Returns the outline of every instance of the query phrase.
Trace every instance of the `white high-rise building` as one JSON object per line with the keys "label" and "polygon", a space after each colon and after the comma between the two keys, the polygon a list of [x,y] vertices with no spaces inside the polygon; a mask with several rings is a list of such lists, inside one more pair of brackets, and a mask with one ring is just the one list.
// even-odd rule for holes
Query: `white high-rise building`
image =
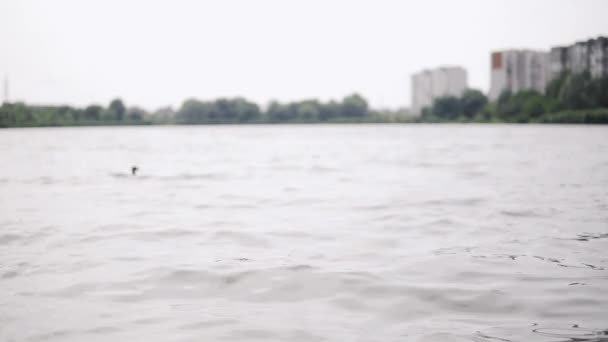
{"label": "white high-rise building", "polygon": [[581,73],[588,71],[593,78],[608,76],[608,37],[600,37],[585,41],[577,42],[569,46],[563,47],[555,47],[551,49],[550,58],[551,78],[556,78],[563,72]]}
{"label": "white high-rise building", "polygon": [[424,70],[412,76],[412,113],[416,115],[420,115],[423,108],[432,106],[434,100],[439,97],[446,96],[460,96],[467,88],[467,73],[465,69],[461,67],[441,67],[434,69]]}
{"label": "white high-rise building", "polygon": [[508,51],[493,52],[491,56],[491,84],[489,94],[489,99],[494,102],[504,90],[509,90],[513,93],[523,90],[535,90],[543,93],[549,78],[549,53],[544,51],[520,50],[506,50]]}

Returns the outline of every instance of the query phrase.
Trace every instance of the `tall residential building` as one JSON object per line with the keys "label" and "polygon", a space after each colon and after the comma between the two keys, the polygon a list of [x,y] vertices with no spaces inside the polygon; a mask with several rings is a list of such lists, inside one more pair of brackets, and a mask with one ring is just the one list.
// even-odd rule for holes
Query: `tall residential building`
{"label": "tall residential building", "polygon": [[549,79],[549,53],[543,51],[521,50],[509,50],[505,51],[493,52],[491,56],[491,83],[489,95],[489,99],[493,101],[497,99],[503,91],[508,90],[514,93],[526,89],[544,92],[546,85]]}
{"label": "tall residential building", "polygon": [[550,61],[551,79],[555,78],[565,71],[575,73],[579,73],[589,71],[592,77],[597,78],[597,77],[608,76],[608,37],[597,37],[599,38],[578,42],[572,45],[564,47],[555,47],[550,50]]}
{"label": "tall residential building", "polygon": [[439,68],[428,70],[424,70],[412,76],[412,113],[416,115],[420,115],[423,108],[431,106],[436,98],[444,96],[460,96],[467,88],[467,73],[465,69],[461,67],[439,67]]}

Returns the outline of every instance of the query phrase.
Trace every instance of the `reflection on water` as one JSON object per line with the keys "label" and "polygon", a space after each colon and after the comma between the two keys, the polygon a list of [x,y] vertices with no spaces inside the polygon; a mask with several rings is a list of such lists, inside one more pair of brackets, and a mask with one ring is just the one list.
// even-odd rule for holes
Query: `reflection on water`
{"label": "reflection on water", "polygon": [[[0,174],[0,341],[98,341],[117,340],[178,341],[224,340],[253,341],[608,341],[608,210],[608,128],[575,126],[375,125],[251,126],[21,129],[0,131],[0,152],[4,161]],[[140,167],[136,176],[131,174],[131,165]]]}

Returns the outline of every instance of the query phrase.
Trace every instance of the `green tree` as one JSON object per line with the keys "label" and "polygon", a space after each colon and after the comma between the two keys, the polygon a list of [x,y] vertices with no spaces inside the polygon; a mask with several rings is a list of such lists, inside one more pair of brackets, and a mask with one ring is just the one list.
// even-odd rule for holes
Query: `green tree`
{"label": "green tree", "polygon": [[139,122],[143,121],[143,120],[147,114],[145,110],[141,108],[137,107],[131,107],[126,111],[126,115],[129,121],[134,122]]}
{"label": "green tree", "polygon": [[176,122],[183,124],[193,124],[202,123],[208,121],[209,115],[209,105],[201,101],[194,99],[189,99],[184,101],[181,107],[176,114]]}
{"label": "green tree", "polygon": [[495,115],[498,119],[503,120],[507,120],[515,114],[515,111],[513,107],[511,98],[513,93],[509,90],[504,90],[499,96],[496,102],[495,111]]}
{"label": "green tree", "polygon": [[434,100],[431,111],[433,116],[441,120],[454,120],[458,118],[462,112],[460,99],[454,96],[443,96],[445,97],[440,97]]}
{"label": "green tree", "polygon": [[[529,101],[530,103],[528,110],[535,113],[541,110],[544,112],[544,103],[541,94],[534,90],[523,90],[514,94],[507,90],[500,95],[496,104],[496,111],[495,113],[497,118],[503,121],[512,122],[525,122],[530,119],[529,112],[525,110],[526,105]],[[540,101],[540,108],[535,102],[537,102]]]}
{"label": "green tree", "polygon": [[583,73],[569,75],[561,87],[558,99],[567,109],[584,109],[593,108],[598,107],[601,90],[597,81],[592,80],[588,71]]}
{"label": "green tree", "polygon": [[365,117],[368,113],[368,103],[363,97],[358,94],[352,94],[352,95],[345,97],[342,102],[342,115],[345,117],[357,118],[361,118]]}
{"label": "green tree", "polygon": [[333,100],[329,102],[324,104],[320,104],[319,110],[319,114],[318,116],[320,121],[329,121],[336,118],[340,116],[341,112],[341,104]]}
{"label": "green tree", "polygon": [[546,96],[554,99],[558,99],[561,90],[564,84],[568,78],[569,78],[570,74],[569,72],[562,72],[556,77],[548,83],[545,90],[545,94]]}
{"label": "green tree", "polygon": [[599,107],[608,108],[608,76],[604,76],[596,80],[597,84],[598,92],[597,97],[598,95],[597,104]]}
{"label": "green tree", "polygon": [[470,119],[477,115],[488,102],[487,98],[481,91],[473,89],[469,89],[465,91],[460,100],[461,104],[460,103],[462,113],[465,117]]}
{"label": "green tree", "polygon": [[315,100],[309,100],[298,103],[297,109],[297,113],[298,119],[302,121],[309,122],[317,121],[319,117],[320,113],[320,107],[319,103]]}
{"label": "green tree", "polygon": [[59,125],[69,125],[73,123],[77,119],[76,117],[77,115],[75,109],[68,106],[60,106],[55,109],[55,113],[56,119]]}
{"label": "green tree", "polygon": [[476,116],[476,120],[484,122],[485,121],[492,121],[496,120],[496,103],[492,102],[488,102],[480,111]]}
{"label": "green tree", "polygon": [[261,114],[259,106],[255,103],[247,101],[243,98],[237,98],[233,100],[233,106],[236,113],[237,118],[239,122],[248,122],[259,121]]}
{"label": "green tree", "polygon": [[98,121],[101,117],[101,116],[103,109],[101,106],[96,105],[92,105],[87,107],[86,107],[83,113],[84,119],[90,121]]}
{"label": "green tree", "polygon": [[293,103],[283,104],[275,102],[272,102],[268,108],[267,112],[267,116],[271,122],[277,123],[280,122],[287,122],[295,120],[297,116],[297,105]]}
{"label": "green tree", "polygon": [[121,121],[124,119],[126,108],[122,100],[117,98],[111,101],[108,108],[114,120]]}
{"label": "green tree", "polygon": [[54,108],[50,107],[46,107],[32,107],[32,120],[31,124],[35,126],[52,126],[56,125]]}
{"label": "green tree", "polygon": [[535,96],[527,99],[524,104],[522,112],[525,119],[528,120],[532,118],[537,118],[541,116],[541,115],[545,113],[545,102],[543,96]]}
{"label": "green tree", "polygon": [[169,106],[165,107],[163,107],[159,108],[152,113],[151,116],[151,122],[155,124],[168,124],[172,123],[175,117],[175,111]]}

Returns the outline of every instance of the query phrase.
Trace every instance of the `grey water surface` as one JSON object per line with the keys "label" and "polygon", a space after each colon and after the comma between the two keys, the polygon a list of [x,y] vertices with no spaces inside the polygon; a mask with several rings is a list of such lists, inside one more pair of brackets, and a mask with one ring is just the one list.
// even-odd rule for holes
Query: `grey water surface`
{"label": "grey water surface", "polygon": [[[0,129],[0,341],[608,341],[608,126],[469,125],[263,125],[231,126]],[[130,174],[132,165],[140,167],[136,177]]]}

